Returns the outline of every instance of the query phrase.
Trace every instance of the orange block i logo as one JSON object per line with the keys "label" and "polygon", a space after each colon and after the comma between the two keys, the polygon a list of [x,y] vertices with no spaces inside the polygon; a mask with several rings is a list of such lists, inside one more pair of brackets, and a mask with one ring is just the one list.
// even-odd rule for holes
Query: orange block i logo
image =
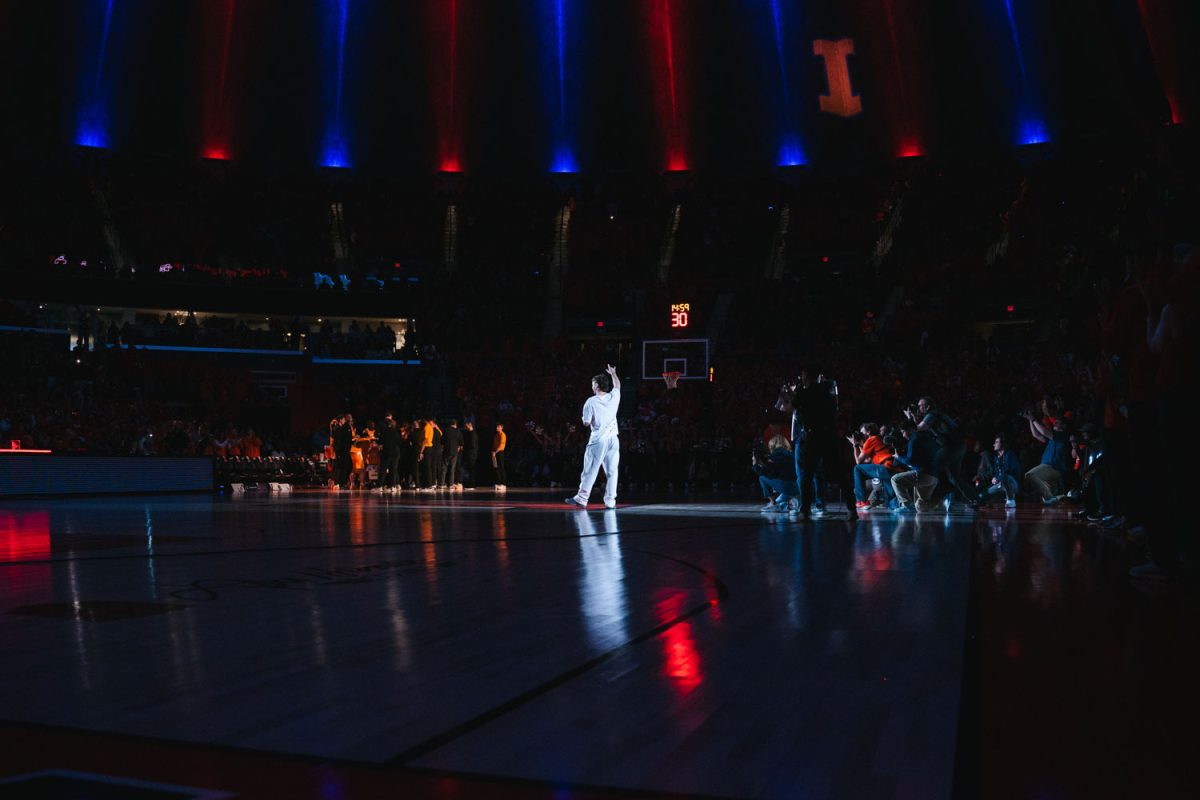
{"label": "orange block i logo", "polygon": [[813,47],[814,55],[821,57],[824,62],[829,94],[819,96],[820,111],[846,117],[850,117],[862,113],[863,109],[861,96],[853,92],[848,65],[848,57],[856,52],[853,39],[828,40],[814,40]]}

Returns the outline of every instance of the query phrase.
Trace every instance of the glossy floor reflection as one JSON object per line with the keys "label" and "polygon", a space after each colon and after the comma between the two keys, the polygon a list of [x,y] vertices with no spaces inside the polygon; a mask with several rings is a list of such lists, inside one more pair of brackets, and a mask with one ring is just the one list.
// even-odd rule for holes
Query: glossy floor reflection
{"label": "glossy floor reflection", "polygon": [[[966,639],[973,582],[1011,574],[1029,582],[1018,601],[990,589],[979,616],[1002,627],[1013,603],[1065,604],[1074,590],[1062,577],[1079,570],[1077,533],[1060,514],[966,514],[792,523],[760,516],[752,497],[641,502],[611,511],[570,511],[545,494],[511,489],[508,493],[407,497],[314,493],[272,498],[166,497],[13,502],[0,506],[0,707],[11,731],[116,734],[116,741],[188,743],[280,758],[303,757],[343,774],[365,765],[377,776],[477,776],[524,781],[525,796],[601,796],[609,789],[735,797],[947,797],[986,786],[989,752],[1004,752],[977,721],[1005,711],[975,697],[981,669],[1008,669]],[[325,776],[288,796],[370,796],[327,792]],[[203,786],[203,775],[145,774],[157,780]],[[1031,541],[1042,554],[1036,564],[1020,563]],[[0,776],[20,771],[11,753]]]}

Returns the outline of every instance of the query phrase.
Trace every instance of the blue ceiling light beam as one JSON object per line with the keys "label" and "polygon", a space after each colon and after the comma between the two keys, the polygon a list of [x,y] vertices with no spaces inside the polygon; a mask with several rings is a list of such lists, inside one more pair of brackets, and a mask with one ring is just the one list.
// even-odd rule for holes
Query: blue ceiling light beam
{"label": "blue ceiling light beam", "polygon": [[1022,78],[1023,81],[1027,81],[1028,77],[1023,48],[1020,41],[1012,0],[1005,0],[1005,5],[1010,31]]}
{"label": "blue ceiling light beam", "polygon": [[784,167],[794,167],[803,166],[807,163],[803,149],[798,138],[794,137],[785,136],[779,150],[778,157],[777,166]]}
{"label": "blue ceiling light beam", "polygon": [[581,60],[579,10],[576,0],[541,0],[536,13],[542,59],[540,81],[544,97],[549,153],[549,171],[553,173],[574,173],[579,171],[577,152],[578,126],[576,100],[579,93],[578,79]]}
{"label": "blue ceiling light beam", "polygon": [[329,22],[326,35],[334,37],[332,43],[327,42],[327,51],[332,54],[335,67],[327,77],[325,120],[326,129],[321,147],[320,166],[332,168],[351,168],[352,161],[349,143],[345,134],[344,99],[346,76],[346,42],[350,0],[328,0],[330,4]]}
{"label": "blue ceiling light beam", "polygon": [[[1020,9],[1016,7],[1018,0],[1002,0],[1007,23],[1007,32],[1011,42],[1019,75],[1012,75],[1012,80],[1015,94],[1014,125],[1015,141],[1018,146],[1042,144],[1050,141],[1049,129],[1039,108],[1039,93],[1037,61],[1038,54],[1035,47],[1027,54],[1022,43],[1022,32],[1024,28],[1028,40],[1031,35],[1028,27],[1037,25],[1036,7],[1033,14],[1025,13],[1024,25],[1017,23]],[[1033,56],[1033,68],[1031,68],[1028,55]],[[1036,41],[1036,35],[1031,40]]]}
{"label": "blue ceiling light beam", "polygon": [[780,0],[768,0],[770,15],[770,25],[773,36],[778,83],[777,90],[779,105],[780,144],[776,156],[776,165],[782,167],[792,167],[801,166],[807,163],[799,132],[798,115],[792,99],[790,72],[785,44],[787,24]]}
{"label": "blue ceiling light beam", "polygon": [[96,56],[95,61],[83,60],[85,65],[90,63],[90,70],[86,69],[82,79],[82,99],[75,134],[75,144],[86,147],[107,148],[111,144],[108,87],[106,80],[109,44],[115,0],[103,0],[103,15],[99,40],[95,42]]}
{"label": "blue ceiling light beam", "polygon": [[554,173],[563,174],[579,173],[579,168],[578,163],[569,147],[564,146],[556,149],[551,165],[550,171]]}
{"label": "blue ceiling light beam", "polygon": [[783,37],[783,28],[782,11],[779,0],[770,0],[777,64],[784,103],[785,107],[790,106],[790,87],[786,67],[786,62]]}
{"label": "blue ceiling light beam", "polygon": [[1028,145],[1043,144],[1050,141],[1050,137],[1044,122],[1034,116],[1028,116],[1019,121],[1017,141],[1020,146]]}

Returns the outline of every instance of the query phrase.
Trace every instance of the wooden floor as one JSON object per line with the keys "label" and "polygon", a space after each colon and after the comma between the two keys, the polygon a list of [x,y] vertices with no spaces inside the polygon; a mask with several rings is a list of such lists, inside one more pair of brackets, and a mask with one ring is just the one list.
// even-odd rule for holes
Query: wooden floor
{"label": "wooden floor", "polygon": [[[1161,652],[1132,665],[1121,658],[1149,645],[1184,656],[1195,640],[1193,599],[1170,590],[1144,595],[1127,587],[1124,545],[1068,521],[1065,512],[1038,508],[805,522],[763,516],[752,495],[630,497],[616,510],[571,511],[560,502],[564,494],[512,489],[505,493],[375,495],[315,492],[276,497],[184,496],[6,502],[0,506],[0,722],[0,797],[19,796],[30,772],[73,770],[41,781],[88,781],[93,773],[143,783],[96,797],[607,797],[662,793],[724,797],[1064,797],[1120,785],[1075,775],[1097,753],[1076,745],[1097,740],[1150,766],[1150,783],[1166,797],[1174,787],[1175,705],[1155,687],[1118,701],[1118,724],[1145,720],[1133,745],[1097,736],[1096,701],[1075,690],[1120,693],[1129,684],[1176,675]],[[1027,740],[1043,742],[1049,729],[1071,741],[1072,759],[1029,759]],[[1084,649],[1071,653],[1054,649],[1071,640]]]}

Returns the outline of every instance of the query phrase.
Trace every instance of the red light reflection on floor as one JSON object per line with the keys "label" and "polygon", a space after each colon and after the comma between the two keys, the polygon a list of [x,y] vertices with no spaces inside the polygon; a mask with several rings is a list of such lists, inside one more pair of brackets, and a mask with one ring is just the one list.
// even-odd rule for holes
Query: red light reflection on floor
{"label": "red light reflection on floor", "polygon": [[49,515],[47,511],[18,512],[0,511],[0,559],[7,562],[41,560],[50,557]]}
{"label": "red light reflection on floor", "polygon": [[[681,694],[688,694],[701,684],[703,679],[699,654],[696,647],[690,622],[684,621],[669,628],[662,635],[665,657],[664,674],[670,678]],[[656,603],[656,615],[659,622],[664,624],[679,617],[684,611],[685,596],[684,592],[676,592]]]}
{"label": "red light reflection on floor", "polygon": [[868,591],[874,589],[882,575],[891,570],[893,563],[891,548],[882,548],[865,553],[856,553],[854,557],[854,576],[861,589]]}

